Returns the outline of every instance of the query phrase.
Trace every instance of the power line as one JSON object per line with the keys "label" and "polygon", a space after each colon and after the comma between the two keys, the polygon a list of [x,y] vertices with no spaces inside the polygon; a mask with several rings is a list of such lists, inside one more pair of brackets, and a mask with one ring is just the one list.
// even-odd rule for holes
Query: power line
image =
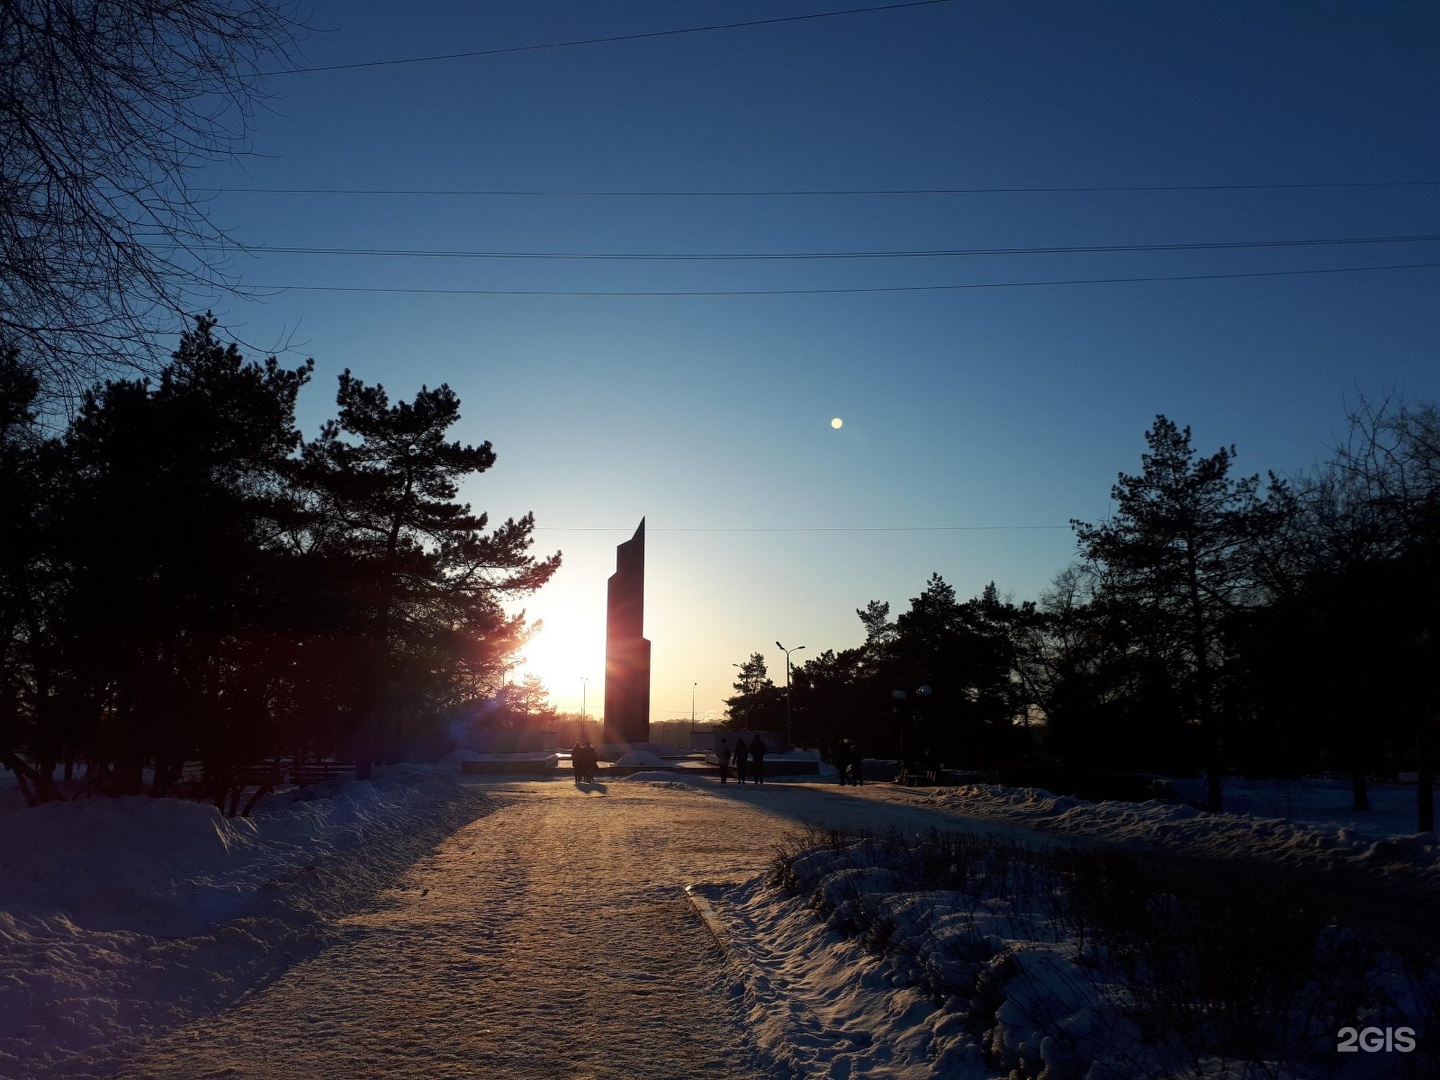
{"label": "power line", "polygon": [[714,290],[560,290],[474,289],[256,284],[247,287],[253,290],[330,292],[349,293],[472,296],[628,297],[715,297],[905,293],[985,289],[1053,287],[1079,285],[1147,283],[1306,276],[1440,268],[1439,262],[1356,267],[1182,275],[1168,275],[1028,281],[986,282],[936,285],[786,289]]}
{"label": "power line", "polygon": [[[1069,524],[967,526],[805,527],[728,527],[718,528],[696,527],[655,527],[647,525],[646,532],[680,533],[862,533],[1003,531],[1052,530],[1072,528]],[[616,528],[592,527],[535,526],[534,531],[601,533],[633,533],[633,526]]]}
{"label": "power line", "polygon": [[1090,245],[998,248],[754,253],[657,253],[474,251],[434,249],[395,249],[298,246],[242,245],[245,252],[258,253],[461,259],[611,261],[762,261],[933,258],[1067,254],[1135,253],[1282,248],[1429,242],[1440,240],[1440,235],[1404,235],[1380,237],[1318,238],[1283,240],[1166,243],[1154,244]]}
{"label": "power line", "polygon": [[195,188],[204,192],[307,195],[438,197],[626,198],[736,198],[938,196],[942,195],[1138,193],[1229,191],[1276,191],[1429,187],[1440,186],[1440,180],[1412,180],[1408,181],[1316,182],[1245,184],[966,187],[942,188],[722,190],[710,189],[664,190],[460,189],[386,189],[264,187],[255,186]]}
{"label": "power line", "polygon": [[523,46],[516,46],[413,57],[285,69],[261,73],[268,76],[292,74],[309,74],[359,69],[416,64],[555,50],[583,46],[619,43],[705,33],[722,30],[768,26],[953,3],[955,0],[911,0],[896,4],[860,7],[800,15],[627,34]]}

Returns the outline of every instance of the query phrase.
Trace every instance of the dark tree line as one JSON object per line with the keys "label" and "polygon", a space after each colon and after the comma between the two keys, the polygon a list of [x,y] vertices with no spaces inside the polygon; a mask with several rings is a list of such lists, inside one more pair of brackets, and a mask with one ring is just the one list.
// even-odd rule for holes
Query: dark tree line
{"label": "dark tree line", "polygon": [[491,694],[529,629],[501,603],[541,587],[560,561],[531,555],[531,516],[493,526],[457,499],[458,483],[495,463],[491,445],[467,446],[446,436],[459,417],[459,398],[445,385],[397,403],[347,372],[339,379],[338,416],[308,443],[295,426],[295,403],[313,368],[246,361],[235,346],[220,343],[208,316],[186,335],[156,381],[110,381],[86,394],[63,435],[47,434],[33,412],[40,381],[13,350],[0,363],[0,500],[4,509],[0,580],[0,763],[18,773],[35,800],[59,797],[57,770],[69,779],[79,767],[91,790],[119,794],[174,791],[184,767],[198,764],[217,799],[238,768],[277,758],[341,755],[361,768],[394,759],[458,706]]}
{"label": "dark tree line", "polygon": [[[1073,522],[1079,557],[1035,603],[1002,601],[994,585],[963,603],[938,575],[892,622],[888,603],[873,601],[858,613],[866,638],[855,648],[820,653],[793,672],[791,710],[796,742],[822,745],[850,737],[876,753],[973,769],[1031,760],[1082,770],[1207,774],[1209,806],[1221,808],[1221,778],[1228,770],[1269,777],[1327,771],[1351,775],[1357,808],[1365,808],[1367,777],[1416,772],[1419,828],[1432,828],[1432,786],[1440,698],[1440,411],[1431,405],[1363,404],[1351,415],[1348,437],[1321,466],[1292,479],[1233,476],[1234,446],[1199,456],[1189,433],[1161,415],[1147,433],[1140,473],[1119,475],[1107,522]],[[729,716],[763,716],[776,731],[785,703],[755,653],[737,682]]]}
{"label": "dark tree line", "polygon": [[1255,607],[1233,627],[1235,670],[1232,711],[1241,743],[1235,749],[1275,772],[1320,767],[1351,775],[1357,809],[1366,808],[1365,778],[1408,770],[1418,773],[1419,828],[1433,828],[1432,778],[1440,703],[1440,409],[1387,401],[1378,406],[1363,402],[1352,415],[1348,438],[1298,489],[1295,510],[1280,538],[1283,566],[1264,605]]}
{"label": "dark tree line", "polygon": [[[1024,627],[1034,620],[1033,604],[1019,607],[1000,598],[993,583],[978,597],[962,602],[940,575],[932,575],[921,594],[911,600],[909,609],[891,620],[889,603],[873,601],[857,613],[866,634],[864,645],[843,651],[825,650],[793,671],[791,682],[791,725],[796,743],[826,746],[847,739],[861,743],[869,752],[894,755],[911,762],[944,761],[954,766],[977,766],[998,760],[1017,760],[1027,753],[1026,706],[1017,645]],[[727,700],[730,723],[756,729],[785,730],[785,690],[769,680],[763,656],[756,652],[742,665],[734,696]]]}

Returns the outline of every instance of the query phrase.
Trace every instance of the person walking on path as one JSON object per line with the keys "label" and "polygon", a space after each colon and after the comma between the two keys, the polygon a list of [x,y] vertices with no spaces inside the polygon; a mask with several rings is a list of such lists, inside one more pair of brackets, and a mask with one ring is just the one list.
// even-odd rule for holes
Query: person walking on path
{"label": "person walking on path", "polygon": [[858,743],[852,743],[849,747],[849,757],[850,783],[856,786],[863,785],[863,755]]}
{"label": "person walking on path", "polygon": [[848,739],[843,739],[836,750],[834,756],[834,763],[837,769],[838,782],[840,786],[845,786],[848,780],[850,765],[850,743]]}
{"label": "person walking on path", "polygon": [[575,743],[570,750],[574,783],[578,786],[584,779],[584,753],[581,743]]}
{"label": "person walking on path", "polygon": [[734,752],[734,761],[738,783],[742,785],[746,782],[747,774],[748,748],[742,734],[738,737]]}
{"label": "person walking on path", "polygon": [[730,751],[726,740],[722,738],[719,743],[716,754],[720,777],[720,781],[723,785],[728,782],[730,766]]}
{"label": "person walking on path", "polygon": [[763,784],[765,745],[758,733],[754,738],[750,746],[751,768],[756,784]]}

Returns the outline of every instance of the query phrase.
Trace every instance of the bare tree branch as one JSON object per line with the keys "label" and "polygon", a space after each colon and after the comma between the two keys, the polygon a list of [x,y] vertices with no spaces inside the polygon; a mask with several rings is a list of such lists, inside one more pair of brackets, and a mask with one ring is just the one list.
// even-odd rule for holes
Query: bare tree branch
{"label": "bare tree branch", "polygon": [[47,398],[74,398],[99,376],[117,369],[149,371],[161,357],[156,342],[237,284],[227,271],[226,253],[238,246],[215,224],[188,185],[193,172],[207,162],[248,152],[256,107],[264,100],[259,72],[278,58],[288,58],[301,26],[292,0],[0,0],[0,348],[19,349],[40,376]]}

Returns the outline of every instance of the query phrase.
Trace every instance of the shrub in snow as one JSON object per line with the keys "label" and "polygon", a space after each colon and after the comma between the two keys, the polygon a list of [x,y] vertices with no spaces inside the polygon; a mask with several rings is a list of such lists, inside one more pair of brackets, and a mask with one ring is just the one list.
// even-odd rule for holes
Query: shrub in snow
{"label": "shrub in snow", "polygon": [[972,834],[846,838],[830,833],[799,836],[776,854],[769,882],[801,898],[831,927],[888,959],[895,984],[914,986],[967,1027],[990,1067],[1012,1078],[1125,1078],[1292,1076],[1319,1069],[1327,1075],[1366,1077],[1365,1064],[1335,1058],[1335,1033],[1345,1025],[1411,1026],[1423,1047],[1440,1035],[1436,941],[1388,957],[1362,935],[1329,929],[1318,908],[1287,877],[1250,872],[1229,876],[1124,854],[1073,850],[1056,855]]}

